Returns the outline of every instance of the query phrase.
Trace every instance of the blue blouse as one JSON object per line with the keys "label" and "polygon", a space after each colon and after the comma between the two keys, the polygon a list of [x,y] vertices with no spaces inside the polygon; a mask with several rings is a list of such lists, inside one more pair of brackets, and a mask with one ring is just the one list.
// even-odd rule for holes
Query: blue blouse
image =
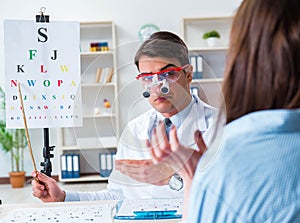
{"label": "blue blouse", "polygon": [[199,162],[195,173],[190,195],[187,222],[204,223],[224,223],[228,222],[233,223],[237,222],[246,223],[258,223],[267,222],[271,223],[280,222],[300,222],[300,109],[289,110],[280,109],[276,110],[269,110],[254,112],[241,117],[225,126],[224,133],[218,147],[207,162],[205,155]]}

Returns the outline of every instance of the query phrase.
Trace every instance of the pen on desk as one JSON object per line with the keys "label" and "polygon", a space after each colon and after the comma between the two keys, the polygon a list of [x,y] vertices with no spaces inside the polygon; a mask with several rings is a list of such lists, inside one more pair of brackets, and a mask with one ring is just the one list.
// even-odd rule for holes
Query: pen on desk
{"label": "pen on desk", "polygon": [[132,212],[136,215],[135,218],[136,219],[162,219],[175,218],[179,218],[182,216],[180,215],[176,216],[176,214],[177,210],[167,210],[163,211],[136,211]]}

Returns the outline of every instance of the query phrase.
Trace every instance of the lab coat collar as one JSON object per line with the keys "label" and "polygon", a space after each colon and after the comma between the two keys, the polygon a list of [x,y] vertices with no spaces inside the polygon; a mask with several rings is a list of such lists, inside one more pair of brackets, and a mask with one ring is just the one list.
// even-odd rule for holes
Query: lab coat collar
{"label": "lab coat collar", "polygon": [[[207,125],[204,104],[197,96],[193,95],[193,99],[187,108],[175,115],[170,118],[172,122],[175,126],[177,130],[177,135],[182,145],[194,147],[195,144],[194,139],[194,132],[199,129],[203,134],[207,129]],[[164,119],[163,115],[155,111],[156,114],[151,115],[149,120],[152,124],[153,128],[156,127],[159,121]],[[149,135],[151,135],[151,131]]]}

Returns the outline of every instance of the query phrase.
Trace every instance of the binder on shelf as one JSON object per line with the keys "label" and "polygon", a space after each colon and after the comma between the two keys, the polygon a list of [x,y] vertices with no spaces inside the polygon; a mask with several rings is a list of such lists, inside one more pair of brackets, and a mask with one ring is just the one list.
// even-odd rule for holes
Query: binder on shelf
{"label": "binder on shelf", "polygon": [[67,163],[66,156],[67,155],[61,155],[61,174],[62,178],[67,178],[67,166],[66,161]]}
{"label": "binder on shelf", "polygon": [[100,174],[103,177],[109,177],[110,173],[111,174],[113,167],[115,157],[115,153],[100,153],[99,156]]}
{"label": "binder on shelf", "polygon": [[106,80],[106,83],[110,83],[112,80],[113,75],[114,71],[112,67],[109,69],[109,71],[108,76]]}
{"label": "binder on shelf", "polygon": [[106,154],[99,154],[100,158],[100,175],[103,177],[107,177],[108,173],[107,174],[106,159]]}
{"label": "binder on shelf", "polygon": [[100,67],[96,69],[96,83],[102,83],[100,84],[110,83],[112,80],[113,72],[113,68],[111,67]]}
{"label": "binder on shelf", "polygon": [[190,87],[190,90],[191,94],[195,95],[199,97],[200,96],[199,92],[199,88],[195,86],[191,86],[193,87]]}
{"label": "binder on shelf", "polygon": [[100,83],[101,76],[102,72],[102,67],[100,67],[96,69],[96,83]]}
{"label": "binder on shelf", "polygon": [[113,163],[112,158],[112,154],[106,154],[106,167],[107,171],[111,171],[112,169]]}
{"label": "binder on shelf", "polygon": [[193,79],[201,79],[203,76],[203,57],[200,55],[193,55],[191,56],[190,57],[190,63],[193,67]]}
{"label": "binder on shelf", "polygon": [[79,154],[73,154],[72,156],[73,172],[72,178],[79,178],[80,176],[80,159]]}
{"label": "binder on shelf", "polygon": [[[112,163],[114,164],[116,157],[116,153],[112,153]],[[113,167],[112,166],[112,168],[113,168]]]}
{"label": "binder on shelf", "polygon": [[61,155],[61,174],[62,178],[79,178],[80,176],[80,159],[79,154],[65,154]]}
{"label": "binder on shelf", "polygon": [[72,178],[73,174],[73,166],[72,161],[73,159],[71,154],[67,154],[66,156],[67,162],[67,178]]}
{"label": "binder on shelf", "polygon": [[116,207],[116,213],[114,216],[114,220],[141,220],[172,219],[177,219],[182,218],[183,206],[183,198],[166,198],[164,199],[147,199],[127,200],[127,199],[117,202]]}

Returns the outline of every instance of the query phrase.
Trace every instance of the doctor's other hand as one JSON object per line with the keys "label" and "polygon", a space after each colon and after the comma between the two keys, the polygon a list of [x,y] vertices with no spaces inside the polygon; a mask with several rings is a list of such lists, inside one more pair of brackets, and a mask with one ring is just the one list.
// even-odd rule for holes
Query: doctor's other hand
{"label": "doctor's other hand", "polygon": [[161,122],[154,130],[152,136],[151,141],[147,141],[147,146],[150,150],[151,155],[154,163],[166,163],[170,165],[183,179],[187,180],[191,180],[193,177],[199,160],[206,150],[206,146],[203,139],[200,131],[198,129],[194,134],[194,139],[198,147],[198,151],[191,148],[181,145],[178,139],[175,126],[172,126],[169,135],[170,140],[168,140],[165,130],[164,124]]}
{"label": "doctor's other hand", "polygon": [[145,183],[153,184],[158,186],[167,185],[170,178],[174,173],[173,169],[168,165],[165,163],[153,163],[152,159],[140,160],[135,160],[123,159],[121,160],[115,160],[115,169],[137,181]]}
{"label": "doctor's other hand", "polygon": [[32,172],[32,177],[34,178],[31,183],[32,184],[32,188],[33,196],[38,198],[44,202],[63,202],[65,199],[65,193],[59,186],[55,179],[52,178],[42,173],[33,171],[35,172]]}

